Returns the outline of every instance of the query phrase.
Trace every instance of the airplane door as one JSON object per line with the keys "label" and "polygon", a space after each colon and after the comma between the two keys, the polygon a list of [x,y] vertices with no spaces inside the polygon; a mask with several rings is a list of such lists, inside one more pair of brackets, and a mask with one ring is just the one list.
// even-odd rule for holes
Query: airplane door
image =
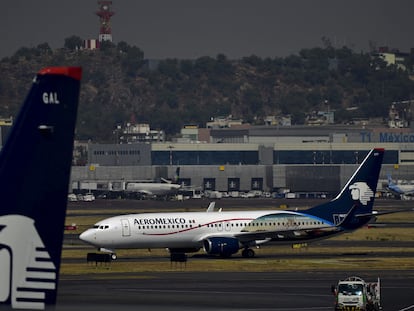
{"label": "airplane door", "polygon": [[122,236],[127,237],[125,236],[129,236],[131,235],[131,231],[128,219],[121,219],[122,229]]}

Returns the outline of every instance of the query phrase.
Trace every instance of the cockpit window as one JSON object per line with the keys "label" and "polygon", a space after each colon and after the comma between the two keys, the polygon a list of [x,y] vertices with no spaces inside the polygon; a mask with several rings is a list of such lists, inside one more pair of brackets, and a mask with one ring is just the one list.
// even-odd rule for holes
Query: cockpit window
{"label": "cockpit window", "polygon": [[109,229],[109,225],[95,225],[94,228],[97,229],[98,229],[102,230]]}

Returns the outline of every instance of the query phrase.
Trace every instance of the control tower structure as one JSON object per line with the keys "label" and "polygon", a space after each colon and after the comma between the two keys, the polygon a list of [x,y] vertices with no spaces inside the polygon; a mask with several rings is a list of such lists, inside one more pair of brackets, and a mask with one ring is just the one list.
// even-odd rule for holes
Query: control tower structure
{"label": "control tower structure", "polygon": [[99,42],[105,41],[109,41],[112,42],[111,17],[116,13],[112,11],[111,10],[112,1],[98,1],[99,9],[96,13],[97,16],[99,16],[100,20]]}

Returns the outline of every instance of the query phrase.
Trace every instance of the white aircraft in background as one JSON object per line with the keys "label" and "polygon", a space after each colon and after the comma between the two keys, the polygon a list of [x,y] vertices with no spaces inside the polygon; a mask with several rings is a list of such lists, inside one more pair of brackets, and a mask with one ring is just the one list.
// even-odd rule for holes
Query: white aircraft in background
{"label": "white aircraft in background", "polygon": [[390,174],[387,175],[388,178],[388,182],[387,189],[392,193],[396,195],[405,196],[413,196],[414,194],[414,184],[402,184],[394,183]]}
{"label": "white aircraft in background", "polygon": [[0,154],[0,195],[1,199],[0,210],[0,310],[18,309],[43,310],[56,304],[57,288],[58,283],[69,180],[71,168],[74,133],[82,72],[80,67],[49,67],[39,71],[34,80],[30,91],[11,130],[8,138]]}
{"label": "white aircraft in background", "polygon": [[378,213],[372,212],[373,204],[384,153],[384,149],[372,149],[362,163],[337,196],[332,200],[304,211],[283,211],[279,210],[271,211],[231,211],[214,212],[214,205],[209,207],[208,212],[145,213],[116,216],[100,221],[80,235],[80,239],[96,247],[101,250],[111,252],[116,259],[115,250],[129,248],[167,248],[173,253],[196,252],[202,248],[208,254],[226,257],[236,253],[241,249],[243,257],[251,257],[255,255],[251,247],[272,242],[297,243],[330,237],[337,234],[357,229],[371,221]]}
{"label": "white aircraft in background", "polygon": [[[172,182],[172,181],[162,178],[161,177],[162,182],[128,182],[125,187],[125,192],[138,193],[143,195],[156,196],[165,196],[171,194],[175,194],[183,186]],[[180,167],[177,167],[176,172],[175,180],[178,180],[180,171]]]}
{"label": "white aircraft in background", "polygon": [[126,184],[125,191],[128,192],[133,192],[145,195],[156,196],[164,196],[170,194],[176,193],[181,187],[181,185],[166,181],[166,182],[162,183],[148,182],[130,182]]}

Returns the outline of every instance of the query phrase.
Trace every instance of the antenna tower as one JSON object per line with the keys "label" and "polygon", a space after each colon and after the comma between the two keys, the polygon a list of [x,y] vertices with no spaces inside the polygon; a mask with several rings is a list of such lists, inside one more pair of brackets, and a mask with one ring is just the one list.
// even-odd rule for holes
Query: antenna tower
{"label": "antenna tower", "polygon": [[105,41],[109,41],[112,42],[111,17],[116,13],[112,11],[111,10],[112,1],[98,1],[99,9],[100,10],[96,12],[97,17],[98,15],[100,19],[100,25],[99,42]]}

